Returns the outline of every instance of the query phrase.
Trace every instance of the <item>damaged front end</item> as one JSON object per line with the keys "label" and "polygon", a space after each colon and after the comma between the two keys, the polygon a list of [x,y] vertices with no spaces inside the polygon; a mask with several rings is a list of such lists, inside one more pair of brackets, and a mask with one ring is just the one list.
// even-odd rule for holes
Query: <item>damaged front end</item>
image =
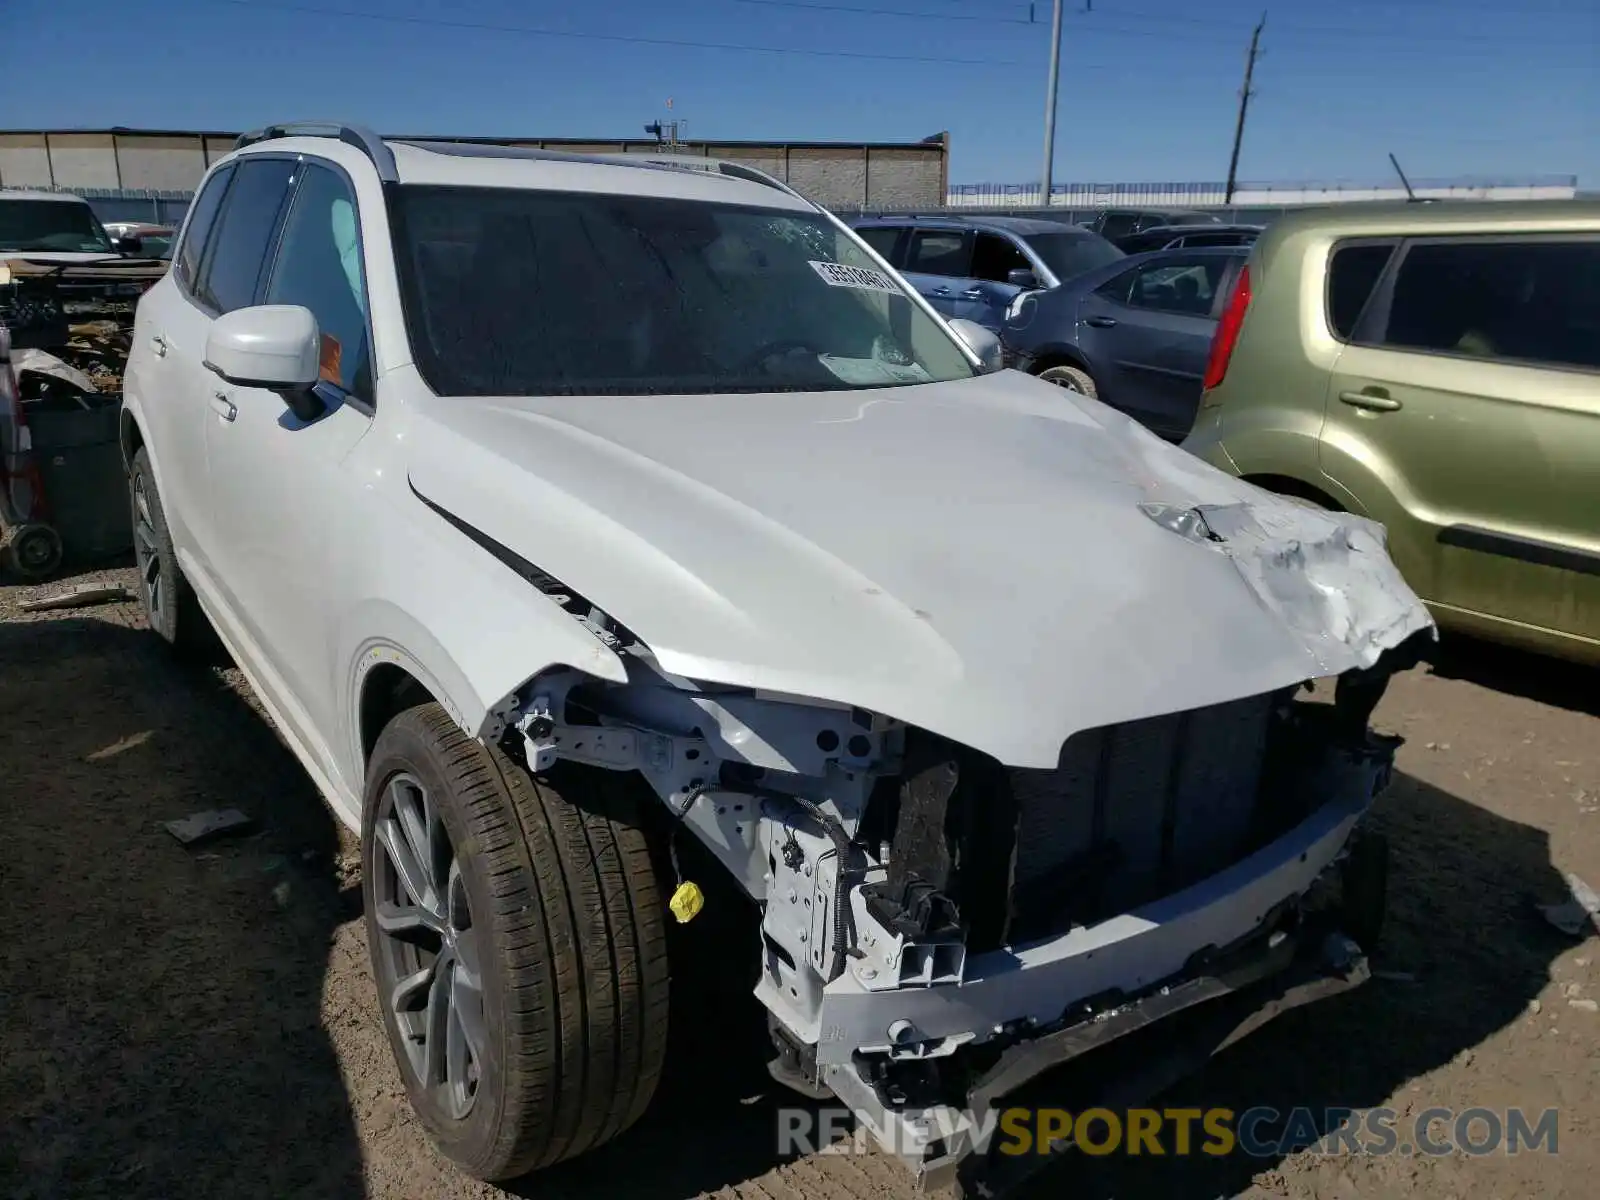
{"label": "damaged front end", "polygon": [[[1367,723],[1391,675],[1414,664],[1433,638],[1431,622],[1382,554],[1380,530],[1351,518],[1291,514],[1283,523],[1322,538],[1285,539],[1272,510],[1239,503],[1183,511],[1150,505],[1145,514],[1177,535],[1232,556],[1267,619],[1289,626],[1308,651],[1305,677],[1253,695],[1071,731],[1052,766],[1012,766],[978,746],[848,704],[672,675],[642,639],[549,579],[545,588],[622,658],[629,680],[622,685],[564,669],[536,678],[501,711],[502,727],[537,772],[560,760],[640,774],[680,826],[701,841],[761,907],[759,998],[771,1014],[775,1079],[811,1097],[837,1096],[928,1185],[944,1183],[973,1148],[972,1124],[1043,1074],[1154,1023],[1203,1008],[1214,1029],[1191,1044],[1210,1054],[1284,1009],[1360,984],[1383,917],[1386,850],[1360,823],[1388,779],[1398,739],[1374,735]],[[1332,677],[1331,696],[1308,684]]]}

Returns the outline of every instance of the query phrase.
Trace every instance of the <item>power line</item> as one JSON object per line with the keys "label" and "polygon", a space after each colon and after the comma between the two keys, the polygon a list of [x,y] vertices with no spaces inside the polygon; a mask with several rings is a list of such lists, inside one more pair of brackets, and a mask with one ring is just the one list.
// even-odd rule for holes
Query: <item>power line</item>
{"label": "power line", "polygon": [[[1275,24],[1275,36],[1287,35],[1308,38],[1343,37],[1390,42],[1408,38],[1418,38],[1433,42],[1452,42],[1468,44],[1547,46],[1551,38],[1512,38],[1491,34],[1457,34],[1428,30],[1395,30],[1388,28],[1358,28],[1347,26],[1291,24]],[[1177,24],[1213,28],[1241,29],[1243,23],[1220,18],[1171,15],[1118,7],[1104,10],[1106,16],[1120,20],[1140,21],[1166,25]],[[1071,14],[1078,19],[1098,17],[1099,12],[1079,12]]]}
{"label": "power line", "polygon": [[[415,26],[531,36],[692,49],[710,49],[734,52],[942,65],[1027,66],[1031,63],[1017,59],[900,54],[766,45],[588,32],[362,11],[294,3],[284,0],[219,0],[223,3],[255,10],[275,10]],[[1080,22],[1074,32],[1075,37],[1093,36],[1234,45],[1233,38],[1204,38],[1189,33],[1093,26]],[[1501,61],[1498,56],[1454,54],[1434,57],[1435,62]],[[1546,64],[1540,71],[1593,70],[1588,65]],[[1387,44],[1377,49],[1405,53],[1405,48]],[[1363,51],[1363,58],[1369,57],[1374,50]],[[801,0],[785,0],[797,6]],[[1383,34],[1385,41],[1392,40],[1391,35]],[[1075,72],[1089,69],[1075,66]],[[1348,72],[1350,63],[1340,68]]]}
{"label": "power line", "polygon": [[1029,65],[1016,59],[979,58],[890,54],[692,40],[563,30],[539,27],[462,21],[350,10],[280,2],[276,0],[220,0],[224,3],[257,11],[265,9],[409,25],[532,36],[697,49],[709,49],[748,53],[785,54],[858,60],[907,62],[931,64],[1021,66]]}
{"label": "power line", "polygon": [[1006,24],[1027,26],[1035,23],[1023,19],[975,13],[932,13],[899,9],[866,8],[827,3],[815,3],[808,0],[734,0],[734,2],[749,5],[865,15],[914,18],[920,20],[962,21],[977,22],[991,25]]}
{"label": "power line", "polygon": [[[1167,15],[1133,10],[1107,10],[1077,9],[1064,14],[1073,21],[1073,36],[1147,40],[1234,46],[1236,38],[1219,33],[1212,35],[1115,24],[1120,18],[1156,24],[1194,26],[1207,30],[1240,29],[1239,23],[1223,19]],[[1454,35],[1425,31],[1393,31],[1386,29],[1337,28],[1330,26],[1275,26],[1279,33],[1288,34],[1296,49],[1304,45],[1295,39],[1316,40],[1334,36],[1383,43],[1376,50],[1412,55],[1416,51],[1398,43],[1411,39],[1471,45],[1549,46],[1549,40],[1504,38],[1492,35]],[[731,0],[735,3],[764,7],[928,21],[956,21],[1043,29],[1045,22],[971,12],[957,14],[868,7],[804,0]],[[1018,0],[1004,0],[1009,6]]]}

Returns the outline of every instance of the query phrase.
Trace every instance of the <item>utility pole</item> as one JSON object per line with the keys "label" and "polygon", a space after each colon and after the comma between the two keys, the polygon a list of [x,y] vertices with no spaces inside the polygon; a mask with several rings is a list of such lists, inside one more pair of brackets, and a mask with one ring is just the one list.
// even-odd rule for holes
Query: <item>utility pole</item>
{"label": "utility pole", "polygon": [[1408,180],[1395,155],[1391,151],[1388,157],[1402,183],[1407,195],[1408,201],[1415,202],[1417,198]]}
{"label": "utility pole", "polygon": [[1054,0],[1045,120],[1041,195],[1040,204],[1049,207],[1052,187],[1053,157],[1059,76],[1059,61],[1063,14],[1063,0]]}
{"label": "utility pole", "polygon": [[1243,84],[1240,94],[1240,101],[1225,191],[1225,205],[1231,205],[1235,189],[1237,168],[1249,100],[1253,93],[1251,87],[1254,66],[1258,53],[1260,37],[1263,31],[1266,18],[1265,12],[1253,31],[1248,52]]}

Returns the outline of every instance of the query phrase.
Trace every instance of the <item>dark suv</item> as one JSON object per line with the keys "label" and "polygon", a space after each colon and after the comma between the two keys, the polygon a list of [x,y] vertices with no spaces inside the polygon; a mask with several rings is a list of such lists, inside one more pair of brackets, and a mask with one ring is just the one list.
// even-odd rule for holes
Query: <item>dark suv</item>
{"label": "dark suv", "polygon": [[1160,226],[1220,224],[1220,218],[1212,213],[1196,210],[1156,208],[1106,208],[1099,211],[1094,218],[1081,226],[1099,234],[1114,243],[1127,236]]}
{"label": "dark suv", "polygon": [[1115,244],[1129,255],[1164,249],[1245,246],[1252,245],[1262,231],[1261,225],[1207,223],[1191,225],[1161,225],[1115,239]]}

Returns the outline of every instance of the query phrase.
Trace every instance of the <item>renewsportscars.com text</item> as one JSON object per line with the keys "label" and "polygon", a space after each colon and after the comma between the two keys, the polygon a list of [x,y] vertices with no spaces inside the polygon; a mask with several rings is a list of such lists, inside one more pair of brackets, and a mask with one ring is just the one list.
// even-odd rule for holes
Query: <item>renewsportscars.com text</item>
{"label": "renewsportscars.com text", "polygon": [[[1428,1107],[1408,1116],[1389,1108],[1297,1107],[1287,1110],[1262,1105],[1241,1111],[1225,1108],[1091,1108],[1078,1112],[1053,1108],[992,1110],[980,1118],[964,1113],[933,1122],[919,1145],[894,1148],[913,1155],[927,1141],[942,1140],[951,1152],[1021,1156],[1070,1147],[1088,1155],[1181,1156],[1185,1155],[1275,1157],[1308,1150],[1327,1155],[1420,1156],[1558,1153],[1560,1118],[1556,1108],[1533,1113],[1518,1109]],[[855,1125],[850,1110],[785,1108],[778,1111],[778,1151],[786,1155],[812,1153],[842,1142]]]}

